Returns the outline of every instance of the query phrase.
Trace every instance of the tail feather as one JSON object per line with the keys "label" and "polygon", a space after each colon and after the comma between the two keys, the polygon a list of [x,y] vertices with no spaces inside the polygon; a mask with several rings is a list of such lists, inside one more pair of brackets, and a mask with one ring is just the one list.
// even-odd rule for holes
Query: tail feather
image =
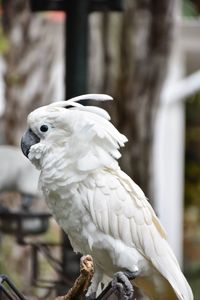
{"label": "tail feather", "polygon": [[165,247],[167,248],[168,255],[163,257],[164,256],[158,256],[151,261],[156,268],[170,284],[174,290],[177,296],[177,300],[193,300],[193,294],[191,289],[179,266],[179,265],[170,247],[167,242],[166,243]]}

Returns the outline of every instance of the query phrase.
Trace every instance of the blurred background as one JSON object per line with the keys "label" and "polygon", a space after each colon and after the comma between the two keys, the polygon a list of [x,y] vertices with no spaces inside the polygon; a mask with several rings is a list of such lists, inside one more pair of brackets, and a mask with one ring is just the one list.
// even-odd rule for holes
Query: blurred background
{"label": "blurred background", "polygon": [[115,126],[128,137],[129,141],[124,150],[120,165],[143,189],[166,229],[170,243],[194,292],[195,300],[200,300],[200,101],[200,4],[197,0],[42,0],[0,0],[0,203],[0,274],[6,274],[29,299],[54,299],[56,294],[62,294],[71,284],[79,269],[79,257],[72,253],[68,240],[51,217],[37,186],[39,174],[23,156],[19,148],[21,137],[26,127],[26,118],[29,112],[39,106],[85,93],[107,93],[114,97],[116,101],[104,105],[111,115]]}

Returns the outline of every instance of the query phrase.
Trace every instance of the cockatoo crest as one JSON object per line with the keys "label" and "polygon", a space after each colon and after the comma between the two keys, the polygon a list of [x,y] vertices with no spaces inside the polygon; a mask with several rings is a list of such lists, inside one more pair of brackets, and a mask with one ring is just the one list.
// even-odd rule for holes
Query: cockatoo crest
{"label": "cockatoo crest", "polygon": [[[28,123],[31,130],[40,138],[40,142],[31,147],[29,155],[29,159],[40,169],[40,163],[41,157],[44,158],[45,152],[57,151],[56,152],[58,156],[59,148],[63,150],[64,148],[68,161],[73,161],[73,158],[76,159],[77,168],[83,171],[95,169],[103,165],[108,166],[116,164],[116,159],[119,159],[121,155],[119,151],[119,147],[122,147],[127,140],[127,138],[122,134],[109,122],[110,118],[109,114],[104,109],[93,106],[85,106],[77,102],[81,100],[92,100],[101,101],[112,100],[111,96],[100,94],[89,94],[70,99],[66,101],[55,102],[46,106],[41,107],[32,112],[28,117]],[[46,127],[47,131],[42,132]]]}
{"label": "cockatoo crest", "polygon": [[104,101],[113,100],[113,98],[111,96],[103,94],[85,94],[87,95],[83,95],[72,98],[66,101],[61,101],[52,103],[50,106],[57,107],[65,107],[63,108],[77,107],[81,110],[82,110],[95,113],[103,117],[108,120],[110,120],[110,116],[109,115],[105,110],[98,107],[88,106],[84,106],[79,103],[76,102],[81,101],[86,101],[91,100],[100,101]]}

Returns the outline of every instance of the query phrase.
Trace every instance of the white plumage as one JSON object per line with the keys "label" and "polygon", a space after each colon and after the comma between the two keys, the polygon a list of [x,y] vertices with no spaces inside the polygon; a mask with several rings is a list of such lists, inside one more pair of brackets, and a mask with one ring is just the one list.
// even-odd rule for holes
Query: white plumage
{"label": "white plumage", "polygon": [[[117,160],[121,155],[119,149],[128,140],[110,122],[110,117],[106,111],[97,107],[80,105],[77,101],[86,99],[111,100],[111,96],[103,95],[85,95],[65,101],[57,102],[37,109],[28,116],[28,124],[34,134],[40,138],[39,142],[31,146],[28,156],[31,161],[41,170],[40,183],[50,209],[58,222],[68,235],[74,250],[84,254],[91,254],[95,263],[95,274],[90,291],[96,290],[104,275],[112,277],[114,273],[120,270],[138,271],[138,275],[133,284],[137,285],[150,299],[159,300],[192,300],[193,296],[190,288],[167,241],[165,232],[141,189],[120,169]],[[41,131],[41,125],[46,125],[48,129],[45,133]]]}

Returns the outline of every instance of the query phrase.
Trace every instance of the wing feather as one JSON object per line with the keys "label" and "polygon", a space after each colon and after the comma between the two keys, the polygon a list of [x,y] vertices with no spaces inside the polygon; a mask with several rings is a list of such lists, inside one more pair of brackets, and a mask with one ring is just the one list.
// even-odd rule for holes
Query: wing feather
{"label": "wing feather", "polygon": [[[131,225],[129,219],[124,216],[125,215],[120,215],[119,217],[118,215],[119,229],[120,236],[123,236],[124,241],[128,244],[129,243],[131,242],[129,241],[132,241],[131,231],[130,226]],[[131,246],[134,246],[133,242]]]}
{"label": "wing feather", "polygon": [[109,218],[109,228],[110,232],[113,237],[117,237],[115,238],[118,239],[120,238],[119,227],[118,218],[116,214],[112,213],[110,213]]}
{"label": "wing feather", "polygon": [[138,252],[148,259],[163,277],[167,279],[174,290],[179,300],[192,300],[193,298],[191,290],[181,271],[176,259],[166,240],[166,235],[164,230],[141,189],[126,175],[120,169],[113,171],[107,169],[103,171],[98,176],[96,180],[96,189],[92,200],[87,202],[93,201],[89,205],[88,209],[96,226],[106,234],[110,235],[116,239],[120,239],[129,247],[133,247],[138,250]]}

